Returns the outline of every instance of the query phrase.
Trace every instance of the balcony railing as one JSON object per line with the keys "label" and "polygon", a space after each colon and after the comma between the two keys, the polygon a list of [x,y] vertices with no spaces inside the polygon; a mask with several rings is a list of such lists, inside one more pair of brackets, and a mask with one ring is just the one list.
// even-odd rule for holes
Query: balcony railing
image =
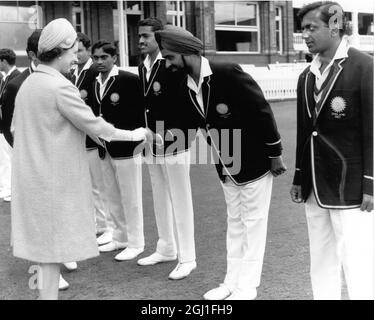
{"label": "balcony railing", "polygon": [[[363,51],[368,52],[374,52],[374,35],[359,35],[357,48]],[[293,33],[294,50],[308,52],[308,49],[303,39],[302,38],[302,34],[300,33]],[[353,43],[352,41],[352,37],[347,37],[348,41],[348,42]]]}

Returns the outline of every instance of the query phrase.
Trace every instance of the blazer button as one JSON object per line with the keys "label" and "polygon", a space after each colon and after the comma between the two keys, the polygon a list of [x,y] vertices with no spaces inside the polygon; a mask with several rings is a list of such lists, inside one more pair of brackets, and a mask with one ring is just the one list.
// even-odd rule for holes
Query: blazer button
{"label": "blazer button", "polygon": [[149,109],[146,109],[146,113],[149,113]]}
{"label": "blazer button", "polygon": [[315,136],[317,136],[318,135],[317,131],[313,131],[312,135]]}

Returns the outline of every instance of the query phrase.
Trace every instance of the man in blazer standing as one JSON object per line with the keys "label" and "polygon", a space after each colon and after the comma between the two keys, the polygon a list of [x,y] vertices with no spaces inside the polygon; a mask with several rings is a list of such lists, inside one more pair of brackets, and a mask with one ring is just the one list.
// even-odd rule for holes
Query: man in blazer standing
{"label": "man in blazer standing", "polygon": [[[174,139],[164,139],[164,144],[161,148],[154,145],[149,149],[145,159],[148,165],[152,186],[154,209],[159,238],[157,244],[156,252],[138,261],[139,265],[145,266],[173,260],[178,256],[178,265],[169,275],[169,279],[178,280],[187,277],[196,266],[196,259],[194,235],[193,207],[190,177],[190,145],[174,153],[168,150]],[[178,128],[177,123],[179,116],[175,110],[178,106],[177,89],[185,75],[180,73],[174,73],[166,68],[153,33],[163,28],[162,22],[155,18],[149,18],[138,22],[139,46],[141,53],[146,55],[144,62],[138,67],[144,96],[144,114],[147,127],[154,132],[163,134],[165,132],[172,136],[172,131]]]}
{"label": "man in blazer standing", "polygon": [[[139,147],[139,142],[130,142],[105,142],[105,154],[102,165],[109,210],[113,223],[113,232],[112,241],[99,247],[99,252],[108,252],[125,249],[115,256],[116,261],[132,260],[144,251],[143,215],[142,196],[142,176],[141,153],[143,149]],[[131,73],[120,70],[115,64],[117,57],[116,49],[114,45],[106,41],[99,41],[93,45],[92,50],[93,61],[97,64],[98,75],[93,85],[92,101],[88,102],[96,115],[102,117],[116,127],[122,129],[131,130],[145,126],[144,119],[141,88],[138,76]]]}
{"label": "man in blazer standing", "polygon": [[10,128],[14,110],[14,101],[20,87],[24,81],[35,69],[39,62],[37,57],[38,43],[41,31],[40,29],[36,29],[30,36],[27,41],[26,51],[30,64],[23,72],[9,81],[4,91],[2,103],[2,128],[4,136],[9,145],[13,147],[13,137],[10,131]]}
{"label": "man in blazer standing", "polygon": [[[102,234],[97,238],[98,245],[102,245],[108,243],[112,240],[112,236],[111,219],[107,209],[106,190],[104,185],[104,181],[101,164],[100,155],[103,155],[105,151],[103,147],[96,144],[91,138],[87,136],[86,141],[86,145],[92,184],[95,213],[96,230],[97,234]],[[92,102],[94,97],[93,85],[99,73],[96,66],[93,62],[91,56],[91,42],[87,35],[86,35],[78,31],[78,48],[77,59],[78,63],[76,64],[71,78],[73,83],[76,85],[80,92],[81,98],[87,103],[85,104]]]}
{"label": "man in blazer standing", "polygon": [[217,158],[216,168],[221,181],[227,206],[228,223],[227,236],[227,273],[223,284],[205,294],[204,298],[210,300],[248,300],[256,298],[261,275],[266,239],[268,214],[270,203],[273,177],[283,173],[286,169],[281,156],[281,141],[270,106],[266,101],[257,83],[236,64],[212,62],[201,56],[203,43],[186,30],[176,27],[164,27],[166,29],[156,32],[156,39],[167,67],[183,70],[188,74],[180,91],[180,104],[177,110],[181,124],[189,112],[193,110],[194,127],[203,130]]}
{"label": "man in blazer standing", "polygon": [[314,299],[341,299],[341,269],[343,268],[350,299],[373,299],[374,274],[373,263],[374,242],[373,197],[373,58],[353,48],[349,48],[344,37],[344,13],[342,8],[337,2],[324,2],[311,3],[300,10],[299,17],[302,21],[303,37],[311,53],[315,55],[311,64],[299,77],[297,93],[297,136],[296,167],[291,194],[292,200],[297,203],[304,202],[308,226],[311,258],[311,277]]}
{"label": "man in blazer standing", "polygon": [[3,105],[4,94],[10,81],[11,81],[22,73],[16,68],[16,55],[14,51],[10,49],[4,48],[6,49],[0,49],[0,69],[5,75],[0,83],[0,132],[1,130],[0,137],[0,186],[1,190],[0,194],[0,198],[2,198],[7,202],[11,201],[11,149],[6,141],[4,136],[2,127],[3,127],[2,105]]}

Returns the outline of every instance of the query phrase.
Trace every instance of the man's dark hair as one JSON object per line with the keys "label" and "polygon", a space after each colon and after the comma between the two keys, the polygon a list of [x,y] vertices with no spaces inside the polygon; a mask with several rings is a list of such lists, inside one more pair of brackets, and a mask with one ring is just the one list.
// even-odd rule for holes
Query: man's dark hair
{"label": "man's dark hair", "polygon": [[106,53],[112,56],[118,55],[117,54],[117,50],[115,46],[111,43],[105,40],[99,40],[99,41],[95,43],[92,47],[92,54],[94,54],[94,51],[97,49],[101,49]]}
{"label": "man's dark hair", "polygon": [[[341,36],[342,38],[346,31],[346,20],[344,11],[340,4],[336,2],[330,1],[318,1],[306,5],[301,8],[297,16],[302,21],[305,15],[311,11],[315,10],[319,10],[320,14],[320,19],[329,26],[332,18],[334,19],[333,23],[337,22],[341,22],[338,27],[339,27],[340,38]],[[338,15],[341,14],[341,20],[336,21],[337,17],[335,18],[334,16]],[[339,7],[339,11],[335,10],[330,7],[335,7],[335,6]]]}
{"label": "man's dark hair", "polygon": [[163,28],[163,23],[158,18],[152,17],[150,17],[139,21],[138,23],[138,27],[143,26],[148,26],[152,27],[152,30],[153,32],[164,29]]}
{"label": "man's dark hair", "polygon": [[34,52],[37,56],[38,50],[38,44],[42,29],[36,29],[29,37],[27,41],[27,45],[26,50],[27,54],[30,51]]}
{"label": "man's dark hair", "polygon": [[87,49],[89,49],[91,45],[91,42],[89,38],[86,34],[79,32],[78,31],[77,36],[78,42],[82,42],[83,46]]}
{"label": "man's dark hair", "polygon": [[6,60],[10,66],[14,66],[16,62],[16,55],[14,51],[10,49],[6,48],[2,49],[0,49],[0,60]]}

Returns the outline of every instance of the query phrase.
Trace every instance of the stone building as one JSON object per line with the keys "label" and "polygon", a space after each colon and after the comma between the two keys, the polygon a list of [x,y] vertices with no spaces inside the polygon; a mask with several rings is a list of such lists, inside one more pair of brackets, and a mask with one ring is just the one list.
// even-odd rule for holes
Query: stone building
{"label": "stone building", "polygon": [[[263,66],[277,62],[281,63],[299,61],[305,59],[305,49],[298,33],[298,23],[294,16],[298,8],[293,4],[301,0],[292,1],[179,1],[0,1],[0,47],[9,47],[14,49],[19,57],[17,62],[17,66],[26,66],[27,62],[25,50],[27,38],[36,27],[42,27],[54,18],[64,17],[71,21],[78,31],[86,33],[94,42],[101,38],[116,42],[119,49],[121,66],[136,66],[140,59],[137,48],[137,24],[140,19],[153,16],[160,18],[163,22],[184,27],[201,39],[204,43],[204,55],[214,60],[226,61]],[[364,29],[373,22],[372,17],[366,15]],[[370,35],[365,41],[374,42],[374,36]]]}

